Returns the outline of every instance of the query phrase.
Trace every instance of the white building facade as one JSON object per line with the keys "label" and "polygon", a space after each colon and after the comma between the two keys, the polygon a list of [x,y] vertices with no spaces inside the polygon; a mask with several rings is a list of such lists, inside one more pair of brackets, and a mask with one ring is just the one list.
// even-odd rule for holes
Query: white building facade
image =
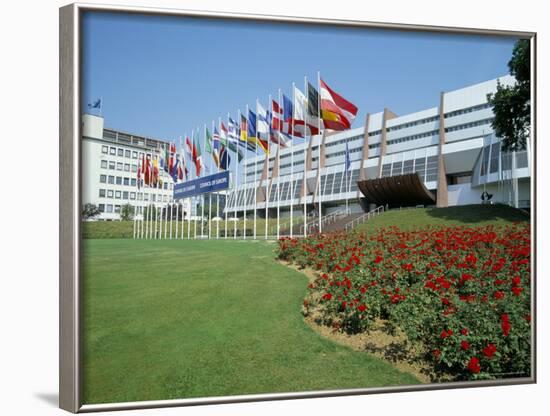
{"label": "white building facade", "polygon": [[[530,208],[531,192],[531,145],[528,141],[526,150],[513,153],[500,152],[500,138],[495,136],[491,123],[494,117],[486,95],[496,92],[497,81],[506,86],[515,83],[512,76],[503,77],[441,94],[438,106],[414,113],[400,116],[387,109],[381,112],[367,115],[364,126],[325,136],[317,136],[307,140],[296,140],[294,146],[281,149],[279,156],[272,150],[267,167],[265,155],[246,158],[246,178],[235,192],[230,192],[226,209],[230,212],[251,214],[255,208],[260,216],[266,209],[270,217],[271,211],[278,207],[281,216],[288,216],[291,205],[295,215],[303,215],[305,201],[307,211],[315,211],[320,204],[323,215],[346,206],[353,212],[359,212],[373,206],[358,189],[357,181],[417,173],[427,189],[437,196],[437,207],[482,203],[481,195],[485,191],[492,195],[491,201],[521,208]],[[346,145],[349,150],[350,168],[346,170]]]}
{"label": "white building facade", "polygon": [[[120,211],[124,205],[129,204],[134,207],[134,211],[137,219],[141,219],[146,206],[153,206],[160,209],[173,202],[173,179],[161,169],[162,187],[158,188],[143,186],[139,190],[137,184],[137,171],[141,159],[144,154],[150,157],[161,154],[169,143],[159,140],[106,128],[104,128],[104,118],[84,113],[82,120],[82,204],[90,203],[95,205],[99,208],[100,214],[95,220],[120,220]],[[179,201],[179,210],[183,210],[185,216],[190,214],[189,201]]]}

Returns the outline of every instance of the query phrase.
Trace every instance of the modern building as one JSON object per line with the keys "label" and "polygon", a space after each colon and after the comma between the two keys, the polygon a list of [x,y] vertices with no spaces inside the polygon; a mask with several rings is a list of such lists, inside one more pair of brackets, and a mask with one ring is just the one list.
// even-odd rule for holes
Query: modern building
{"label": "modern building", "polygon": [[[139,162],[144,154],[150,157],[160,154],[168,144],[164,141],[111,129],[104,127],[104,118],[84,113],[82,120],[82,204],[91,203],[97,206],[101,214],[94,219],[101,220],[119,220],[121,207],[127,203],[135,208],[136,217],[140,220],[146,206],[153,205],[161,209],[173,201],[173,180],[168,174],[161,170],[162,188],[152,188],[145,186],[138,190],[137,181],[137,172]],[[184,215],[192,215],[189,201],[180,201],[179,213],[184,211]]]}
{"label": "modern building", "polygon": [[[398,115],[387,108],[380,112],[367,115],[364,126],[346,131],[314,137],[309,141],[297,140],[294,146],[282,149],[279,155],[272,151],[268,159],[264,156],[246,158],[246,178],[236,191],[229,194],[227,209],[242,217],[244,211],[250,216],[256,206],[258,215],[265,215],[266,207],[270,218],[277,206],[281,216],[289,215],[291,205],[295,215],[302,216],[305,200],[307,213],[317,211],[320,203],[323,215],[347,207],[353,212],[365,211],[379,205],[402,206],[428,205],[447,206],[482,203],[482,195],[491,196],[490,201],[525,208],[530,206],[530,183],[531,171],[530,142],[526,150],[513,153],[501,153],[500,138],[495,136],[491,124],[494,116],[486,95],[496,92],[497,82],[507,86],[514,83],[514,77],[505,76],[442,94],[434,107],[410,114]],[[346,145],[350,163],[346,169]]]}

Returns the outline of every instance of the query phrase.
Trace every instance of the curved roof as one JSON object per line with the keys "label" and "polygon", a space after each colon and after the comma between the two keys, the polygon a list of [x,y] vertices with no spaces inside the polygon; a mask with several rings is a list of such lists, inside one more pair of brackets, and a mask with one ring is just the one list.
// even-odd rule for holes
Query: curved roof
{"label": "curved roof", "polygon": [[408,206],[421,204],[426,205],[435,204],[436,200],[434,195],[426,188],[423,182],[417,173],[408,174],[358,181],[358,187],[369,202],[379,205],[391,205]]}

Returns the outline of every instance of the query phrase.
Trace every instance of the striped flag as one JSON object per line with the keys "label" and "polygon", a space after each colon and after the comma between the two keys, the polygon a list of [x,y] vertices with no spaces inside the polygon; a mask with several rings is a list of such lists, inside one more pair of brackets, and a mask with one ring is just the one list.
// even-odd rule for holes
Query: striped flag
{"label": "striped flag", "polygon": [[310,115],[307,115],[307,128],[305,125],[306,114],[308,106],[308,101],[303,92],[296,87],[294,87],[294,92],[296,103],[292,120],[292,123],[294,127],[294,135],[298,137],[305,137],[319,134],[318,121],[317,119],[313,119]]}
{"label": "striped flag", "polygon": [[321,89],[320,93],[321,99],[321,115],[323,122],[325,128],[338,131],[350,129],[353,121],[358,111],[357,107],[334,91],[321,79],[320,84]]}
{"label": "striped flag", "polygon": [[[223,122],[221,122],[220,131],[220,140],[221,144],[237,154],[238,160],[240,162],[244,156],[242,152],[238,147],[238,142],[236,138],[236,134],[234,135],[230,135],[229,130],[225,126]],[[231,123],[231,118],[230,121]]]}

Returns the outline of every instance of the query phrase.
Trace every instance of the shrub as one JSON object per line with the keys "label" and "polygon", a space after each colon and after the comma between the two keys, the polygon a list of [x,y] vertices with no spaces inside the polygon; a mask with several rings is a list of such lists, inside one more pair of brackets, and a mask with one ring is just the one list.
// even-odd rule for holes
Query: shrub
{"label": "shrub", "polygon": [[360,233],[341,233],[318,235],[303,239],[282,238],[279,242],[279,258],[320,271],[319,276],[309,287],[309,293],[304,303],[306,314],[313,310],[318,311],[321,322],[343,331],[354,333],[366,331],[376,318],[382,318],[401,328],[411,341],[422,347],[426,359],[432,363],[435,371],[451,375],[457,380],[528,376],[530,371],[530,230],[528,224],[514,224],[505,226],[465,227],[432,227],[421,230],[403,231],[395,227],[384,228],[371,235]]}

